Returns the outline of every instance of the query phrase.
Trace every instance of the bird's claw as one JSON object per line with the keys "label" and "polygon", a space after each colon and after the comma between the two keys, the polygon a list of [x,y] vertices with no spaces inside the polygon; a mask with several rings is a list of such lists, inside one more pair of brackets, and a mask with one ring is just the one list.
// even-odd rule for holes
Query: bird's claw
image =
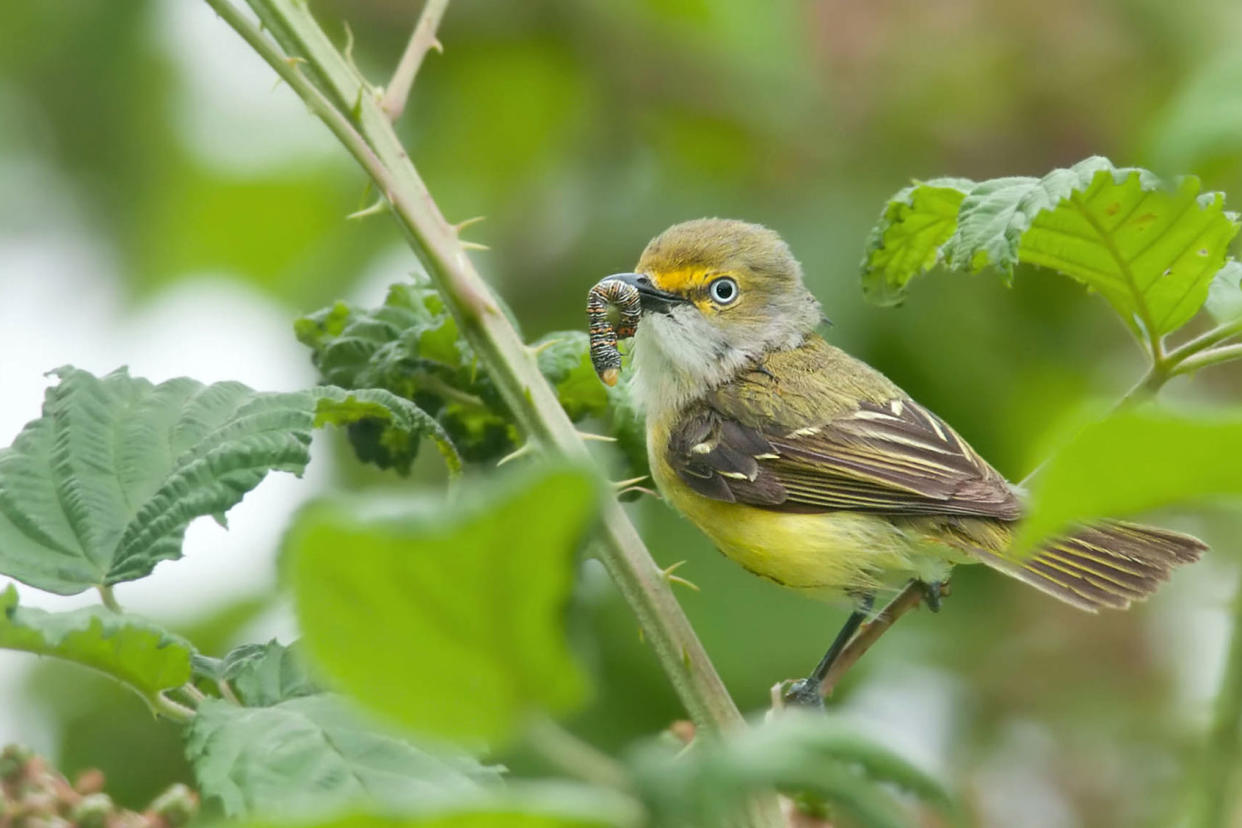
{"label": "bird's claw", "polygon": [[820,682],[810,678],[804,678],[791,683],[782,695],[782,700],[786,707],[796,707],[809,710],[824,711],[825,705],[823,697],[820,691]]}

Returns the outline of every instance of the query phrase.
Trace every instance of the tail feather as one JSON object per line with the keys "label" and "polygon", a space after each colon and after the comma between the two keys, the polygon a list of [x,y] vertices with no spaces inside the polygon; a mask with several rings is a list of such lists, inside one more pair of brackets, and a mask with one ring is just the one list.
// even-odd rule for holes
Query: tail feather
{"label": "tail feather", "polygon": [[1101,608],[1126,609],[1132,601],[1145,599],[1167,580],[1174,566],[1196,561],[1207,547],[1195,537],[1158,528],[1117,521],[1104,521],[1084,527],[1073,534],[1050,541],[1036,554],[1019,562],[988,553],[982,556],[985,563],[1081,609],[1094,612]]}

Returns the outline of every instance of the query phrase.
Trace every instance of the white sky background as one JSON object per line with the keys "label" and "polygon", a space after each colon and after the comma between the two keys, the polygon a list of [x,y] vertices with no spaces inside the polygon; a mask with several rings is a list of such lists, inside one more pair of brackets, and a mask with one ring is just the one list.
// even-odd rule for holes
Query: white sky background
{"label": "white sky background", "polygon": [[[137,309],[121,306],[119,277],[110,250],[77,209],[69,185],[36,159],[16,160],[8,155],[0,161],[0,445],[8,445],[26,422],[38,416],[49,369],[68,363],[100,374],[126,364],[133,374],[158,382],[181,374],[206,382],[233,379],[266,391],[308,387],[315,379],[304,348],[291,336],[291,312],[226,274],[190,274]],[[182,86],[177,124],[185,143],[208,163],[239,172],[320,161],[338,148],[286,87],[273,85],[271,72],[203,3],[162,3],[155,25]],[[280,535],[295,507],[322,490],[331,470],[320,450],[302,480],[275,473],[230,513],[228,532],[206,518],[193,523],[186,536],[184,561],[160,563],[152,577],[116,588],[125,607],[160,618],[190,618],[234,596],[273,586],[274,556]],[[1218,675],[1226,627],[1218,571],[1210,561],[1179,575],[1174,589],[1147,618],[1154,646],[1169,659],[1180,680],[1186,709],[1203,711]],[[912,666],[908,671],[878,671],[842,713],[884,732],[890,741],[935,766],[952,750],[949,713],[961,690],[945,674]],[[43,751],[51,748],[51,734],[19,689],[35,658],[0,650],[0,744],[17,739]],[[384,285],[416,266],[411,255],[393,251],[362,276],[358,301],[378,301]],[[19,585],[22,604],[64,610],[97,600],[93,593],[63,599]],[[1049,788],[1032,807],[1043,813],[1059,813],[1056,791]],[[274,619],[268,632],[290,637],[289,619]]]}

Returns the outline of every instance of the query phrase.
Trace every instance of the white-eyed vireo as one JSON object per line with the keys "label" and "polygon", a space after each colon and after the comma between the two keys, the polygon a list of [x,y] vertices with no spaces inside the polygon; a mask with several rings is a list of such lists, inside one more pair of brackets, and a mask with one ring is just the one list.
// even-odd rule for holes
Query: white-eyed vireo
{"label": "white-eyed vireo", "polygon": [[1175,565],[1196,560],[1206,547],[1197,538],[1161,529],[1113,521],[1096,522],[1020,558],[1008,552],[1013,529],[1023,510],[1020,494],[948,425],[877,371],[829,344],[815,332],[822,320],[820,305],[803,284],[802,269],[780,236],[765,227],[733,220],[703,219],[674,225],[648,244],[634,272],[612,276],[638,289],[642,316],[633,343],[634,388],[646,413],[649,459],[655,483],[665,498],[704,532],[728,556],[753,573],[815,597],[854,599],[856,611],[812,676],[794,685],[788,700],[815,704],[831,661],[862,622],[876,592],[898,588],[915,579],[936,589],[956,564],[982,562],[1081,609],[1122,608],[1150,594]]}

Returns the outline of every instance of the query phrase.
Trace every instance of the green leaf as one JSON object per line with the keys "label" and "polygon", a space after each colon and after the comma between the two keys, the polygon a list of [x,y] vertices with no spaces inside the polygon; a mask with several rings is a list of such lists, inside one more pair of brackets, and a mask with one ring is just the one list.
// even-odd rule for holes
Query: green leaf
{"label": "green leaf", "polygon": [[0,647],[55,657],[96,669],[121,681],[151,702],[161,691],[182,685],[189,679],[192,648],[189,643],[144,619],[95,606],[62,613],[51,613],[39,609],[19,607],[17,589],[11,584],[0,596]]}
{"label": "green leaf", "polygon": [[294,698],[312,695],[323,691],[306,673],[300,655],[293,646],[287,647],[273,640],[266,644],[247,644],[235,648],[226,655],[218,669],[218,678],[228,681],[241,702],[250,707],[269,706]]}
{"label": "green leaf", "polygon": [[1088,425],[1069,437],[1040,470],[1030,487],[1029,511],[1015,540],[1015,548],[1026,549],[1071,525],[1099,517],[1122,518],[1159,508],[1213,496],[1242,495],[1242,411],[1212,417],[1177,414],[1158,410],[1144,409],[1120,412]]}
{"label": "green leaf", "polygon": [[366,443],[373,453],[362,458],[383,468],[393,468],[406,475],[418,449],[420,437],[428,437],[437,446],[451,474],[457,475],[462,469],[462,460],[447,433],[438,421],[413,403],[383,389],[364,389],[352,392],[329,386],[316,389],[312,392],[317,398],[314,426],[319,427],[328,424],[364,429],[370,438]]}
{"label": "green leaf", "polygon": [[227,816],[256,813],[279,814],[284,818],[335,813],[351,806],[381,805],[390,808],[414,807],[424,799],[457,794],[479,796],[483,785],[497,779],[497,772],[461,755],[432,753],[376,731],[367,721],[351,711],[341,700],[327,693],[288,700],[272,706],[250,708],[215,699],[204,700],[188,728],[186,750],[202,793],[219,798]]}
{"label": "green leaf", "polygon": [[724,818],[750,792],[775,787],[792,795],[820,799],[864,826],[894,828],[912,823],[881,783],[894,784],[952,814],[957,804],[938,780],[900,756],[831,719],[787,710],[771,721],[720,740],[696,742],[695,751],[672,753],[663,745],[640,750],[631,761],[639,785],[657,818],[674,825],[688,819]]}
{"label": "green leaf", "polygon": [[889,200],[869,237],[862,265],[863,292],[870,301],[884,306],[901,302],[906,285],[912,278],[929,270],[939,262],[941,246],[952,236],[957,227],[958,210],[966,194],[974,187],[974,183],[965,179],[940,178],[906,187]]}
{"label": "green leaf", "polygon": [[1242,264],[1231,258],[1214,276],[1210,285],[1205,307],[1214,319],[1221,324],[1242,321]]}
{"label": "green leaf", "polygon": [[491,788],[465,795],[451,793],[432,797],[415,807],[404,809],[398,814],[377,815],[365,814],[314,819],[303,822],[250,820],[244,826],[284,828],[628,828],[646,824],[640,811],[633,801],[614,792],[561,783],[525,783],[508,784],[504,789]]}
{"label": "green leaf", "polygon": [[179,558],[185,529],[193,519],[206,515],[221,517],[272,470],[301,474],[309,460],[310,431],[316,423],[382,419],[385,432],[444,435],[409,403],[380,392],[346,392],[331,387],[296,393],[260,393],[233,381],[208,385],[183,377],[156,385],[120,370],[101,378],[73,368],[61,368],[59,385],[48,389],[41,418],[28,424],[9,448],[0,450],[0,572],[33,586],[65,595],[146,576],[159,561]]}
{"label": "green leaf", "polygon": [[532,710],[568,711],[582,700],[585,688],[581,673],[570,656],[564,630],[564,615],[573,578],[575,550],[594,514],[598,498],[593,478],[582,471],[533,469],[463,503],[429,503],[419,512],[397,519],[366,521],[329,506],[310,510],[299,519],[288,542],[296,604],[308,654],[338,685],[374,710],[421,733],[470,742],[505,740]]}
{"label": "green leaf", "polygon": [[[520,437],[501,395],[460,333],[439,295],[422,276],[412,283],[393,284],[383,305],[368,310],[339,302],[297,321],[294,328],[300,341],[311,349],[313,361],[325,382],[346,388],[381,388],[411,402],[438,422],[465,459],[476,462],[495,461],[513,451]],[[587,417],[603,420],[605,433],[618,438],[636,476],[646,471],[645,434],[635,427],[628,385],[606,388],[591,367],[587,334],[577,330],[549,333],[535,344],[539,369],[556,389],[561,404],[575,423]],[[373,423],[350,427],[350,440],[360,459],[407,470],[414,454],[382,445]],[[635,432],[643,439],[638,451],[633,448]]]}
{"label": "green leaf", "polygon": [[[919,244],[896,248],[888,272],[878,271],[874,248],[864,261],[864,281],[869,296],[885,303],[897,300],[910,279],[935,262],[937,255],[951,268],[976,272],[992,266],[1008,279],[1018,263],[1048,267],[1077,280],[1103,296],[1141,338],[1164,335],[1187,322],[1203,304],[1213,275],[1222,267],[1228,245],[1239,229],[1234,215],[1223,210],[1223,195],[1216,193],[1201,194],[1198,178],[1185,177],[1169,188],[1149,172],[1132,168],[1114,168],[1106,158],[1092,157],[1068,169],[1058,169],[1042,178],[1017,177],[981,181],[966,192],[957,211],[956,228],[935,254],[926,245],[948,226],[947,204],[940,204],[940,220]],[[930,223],[933,207],[913,208],[919,187],[895,196],[873,234],[873,240],[893,233],[899,242],[905,222]],[[956,190],[952,183],[943,197],[950,200]],[[890,214],[901,221],[894,227]]]}

